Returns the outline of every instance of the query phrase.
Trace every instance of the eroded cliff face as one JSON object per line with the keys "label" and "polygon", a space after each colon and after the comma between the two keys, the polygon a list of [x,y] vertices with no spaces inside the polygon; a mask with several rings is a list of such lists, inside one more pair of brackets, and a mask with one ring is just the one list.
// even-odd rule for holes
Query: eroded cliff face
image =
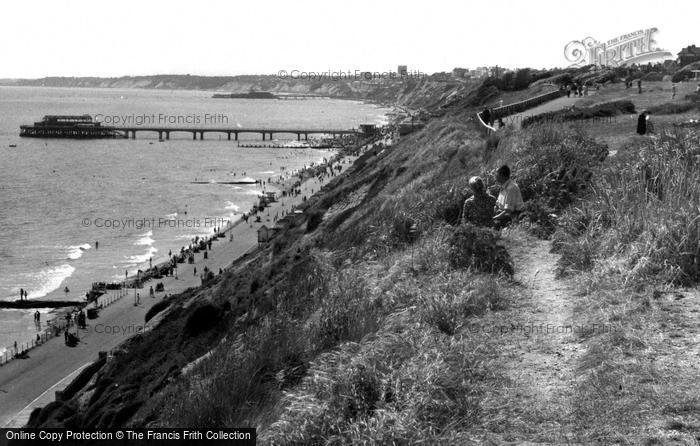
{"label": "eroded cliff face", "polygon": [[[192,366],[209,352],[256,345],[255,340],[247,340],[244,334],[263,326],[268,315],[274,314],[281,301],[291,308],[298,304],[300,313],[308,304],[303,278],[314,278],[313,251],[319,249],[334,250],[338,240],[345,240],[345,233],[365,232],[381,207],[382,190],[391,196],[413,183],[415,177],[432,171],[436,178],[450,178],[462,174],[465,167],[479,165],[465,158],[471,146],[464,146],[466,140],[478,141],[478,130],[469,119],[474,111],[470,105],[478,95],[476,88],[442,82],[421,81],[397,90],[376,90],[373,94],[412,107],[430,110],[425,129],[405,137],[393,147],[370,149],[340,175],[305,203],[304,221],[278,235],[275,241],[252,255],[240,259],[213,282],[171,298],[164,309],[153,318],[153,329],[131,338],[110,355],[85,370],[63,394],[61,399],[33,412],[28,427],[101,428],[135,426],[162,426],[173,422],[172,408],[177,407],[191,389],[183,387],[183,383],[193,383],[199,388],[212,389],[211,377],[190,376]],[[241,382],[256,381],[256,389],[269,389],[267,393],[240,395],[242,408],[249,402],[262,405],[273,403],[279,390],[298,384],[314,356],[310,353],[297,357],[288,352],[278,352],[281,362],[242,372],[238,378]],[[328,212],[328,216],[319,228],[310,231],[306,221],[311,215]],[[343,204],[348,197],[355,197],[356,204],[347,208]],[[253,415],[242,414],[247,424],[254,424]],[[285,346],[265,345],[263,349],[280,349]],[[256,83],[243,83],[243,92]],[[370,89],[360,91],[369,95]]]}
{"label": "eroded cliff face", "polygon": [[245,93],[253,91],[266,91],[279,94],[286,93],[317,95],[343,99],[363,100],[415,108],[424,108],[438,103],[453,94],[462,92],[469,88],[472,84],[463,80],[455,80],[441,75],[413,78],[366,81],[353,78],[334,80],[330,79],[312,80],[293,79],[266,75],[222,76],[156,75],[152,76],[131,76],[115,78],[81,77],[51,77],[36,79],[0,80],[0,85],[76,88],[162,89],[171,90],[198,90],[237,93]]}

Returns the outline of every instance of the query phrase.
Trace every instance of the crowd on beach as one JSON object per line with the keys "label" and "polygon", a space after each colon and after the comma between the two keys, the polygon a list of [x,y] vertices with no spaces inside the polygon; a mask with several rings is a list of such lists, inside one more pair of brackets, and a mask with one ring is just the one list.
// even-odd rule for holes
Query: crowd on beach
{"label": "crowd on beach", "polygon": [[[107,290],[119,290],[134,289],[134,305],[140,305],[141,294],[135,290],[143,287],[146,282],[167,277],[177,277],[179,264],[193,264],[193,275],[199,275],[202,284],[225,272],[220,267],[216,273],[206,265],[198,273],[194,255],[201,252],[205,260],[209,258],[213,242],[227,238],[231,242],[235,241],[231,229],[238,223],[248,224],[252,230],[254,222],[262,223],[262,212],[267,204],[260,202],[242,214],[240,220],[235,224],[230,222],[214,228],[211,236],[195,236],[187,246],[182,246],[177,252],[169,251],[167,261],[154,265],[151,257],[148,262],[148,267],[131,275],[126,270],[124,280],[120,283],[94,283],[92,289],[86,293],[85,304],[65,313],[65,316],[47,320],[42,334],[38,333],[36,341],[21,347],[16,343],[8,348],[16,358],[25,357],[29,348],[43,343],[51,337],[63,335],[67,346],[76,346],[79,341],[79,328],[85,328],[86,316],[83,307],[92,301],[96,307],[89,310],[92,314],[90,318],[96,317],[103,305],[98,305],[99,296]],[[286,166],[279,167],[282,174],[274,178],[270,177],[258,182],[262,187],[262,197],[269,193],[268,188],[281,189],[281,197],[298,197],[306,191],[313,196],[314,188],[302,188],[305,181],[309,179],[315,179],[321,184],[342,172],[343,155],[337,155],[329,159],[324,157],[322,162],[314,163],[297,170],[287,170]],[[157,293],[162,293],[163,298],[169,298],[164,285],[161,280],[148,288],[148,295],[154,299]],[[290,210],[282,209],[271,218],[276,221],[280,218],[293,211],[293,206]],[[41,325],[36,312],[35,317],[37,331],[41,331]],[[26,299],[28,292],[21,289],[20,300]],[[308,196],[302,195],[302,201],[306,201]]]}

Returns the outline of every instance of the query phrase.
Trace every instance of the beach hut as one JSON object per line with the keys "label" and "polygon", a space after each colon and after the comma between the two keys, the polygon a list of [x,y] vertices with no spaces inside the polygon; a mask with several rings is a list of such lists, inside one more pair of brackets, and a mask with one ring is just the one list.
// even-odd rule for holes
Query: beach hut
{"label": "beach hut", "polygon": [[267,226],[263,225],[257,230],[258,238],[258,243],[261,244],[265,243],[269,241],[271,235],[271,231],[270,230]]}

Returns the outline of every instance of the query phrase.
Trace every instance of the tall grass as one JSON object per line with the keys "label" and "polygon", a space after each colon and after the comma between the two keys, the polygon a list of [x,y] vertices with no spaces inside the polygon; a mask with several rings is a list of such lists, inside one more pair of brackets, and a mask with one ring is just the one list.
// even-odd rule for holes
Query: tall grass
{"label": "tall grass", "polygon": [[679,132],[672,134],[664,133],[657,139],[651,140],[636,153],[617,160],[604,170],[595,188],[594,196],[586,205],[575,208],[562,221],[562,227],[556,237],[564,255],[565,266],[577,268],[591,263],[587,256],[594,250],[599,257],[616,257],[624,259],[626,281],[634,283],[659,280],[670,283],[687,285],[700,282],[700,145],[697,132]]}

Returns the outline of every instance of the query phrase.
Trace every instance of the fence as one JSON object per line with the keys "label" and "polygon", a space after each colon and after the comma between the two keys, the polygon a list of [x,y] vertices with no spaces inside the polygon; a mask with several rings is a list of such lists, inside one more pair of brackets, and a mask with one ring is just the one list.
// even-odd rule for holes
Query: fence
{"label": "fence", "polygon": [[[20,343],[16,342],[5,348],[3,353],[0,353],[0,366],[4,365],[12,360],[22,356],[33,349],[44,344],[51,339],[61,335],[67,329],[75,326],[75,310],[72,310],[70,319],[63,317],[57,317],[46,320],[44,328],[36,332],[36,337],[29,341]],[[129,293],[128,288],[122,287],[114,293],[101,296],[102,302],[98,308],[105,308],[113,304]]]}
{"label": "fence", "polygon": [[[519,113],[528,109],[557,98],[561,97],[565,92],[561,90],[557,90],[551,92],[536,96],[516,103],[510,104],[495,108],[490,111],[492,119],[500,119],[513,114]],[[495,131],[496,129],[484,122],[481,116],[481,113],[477,113],[477,118],[483,130],[488,134]]]}

